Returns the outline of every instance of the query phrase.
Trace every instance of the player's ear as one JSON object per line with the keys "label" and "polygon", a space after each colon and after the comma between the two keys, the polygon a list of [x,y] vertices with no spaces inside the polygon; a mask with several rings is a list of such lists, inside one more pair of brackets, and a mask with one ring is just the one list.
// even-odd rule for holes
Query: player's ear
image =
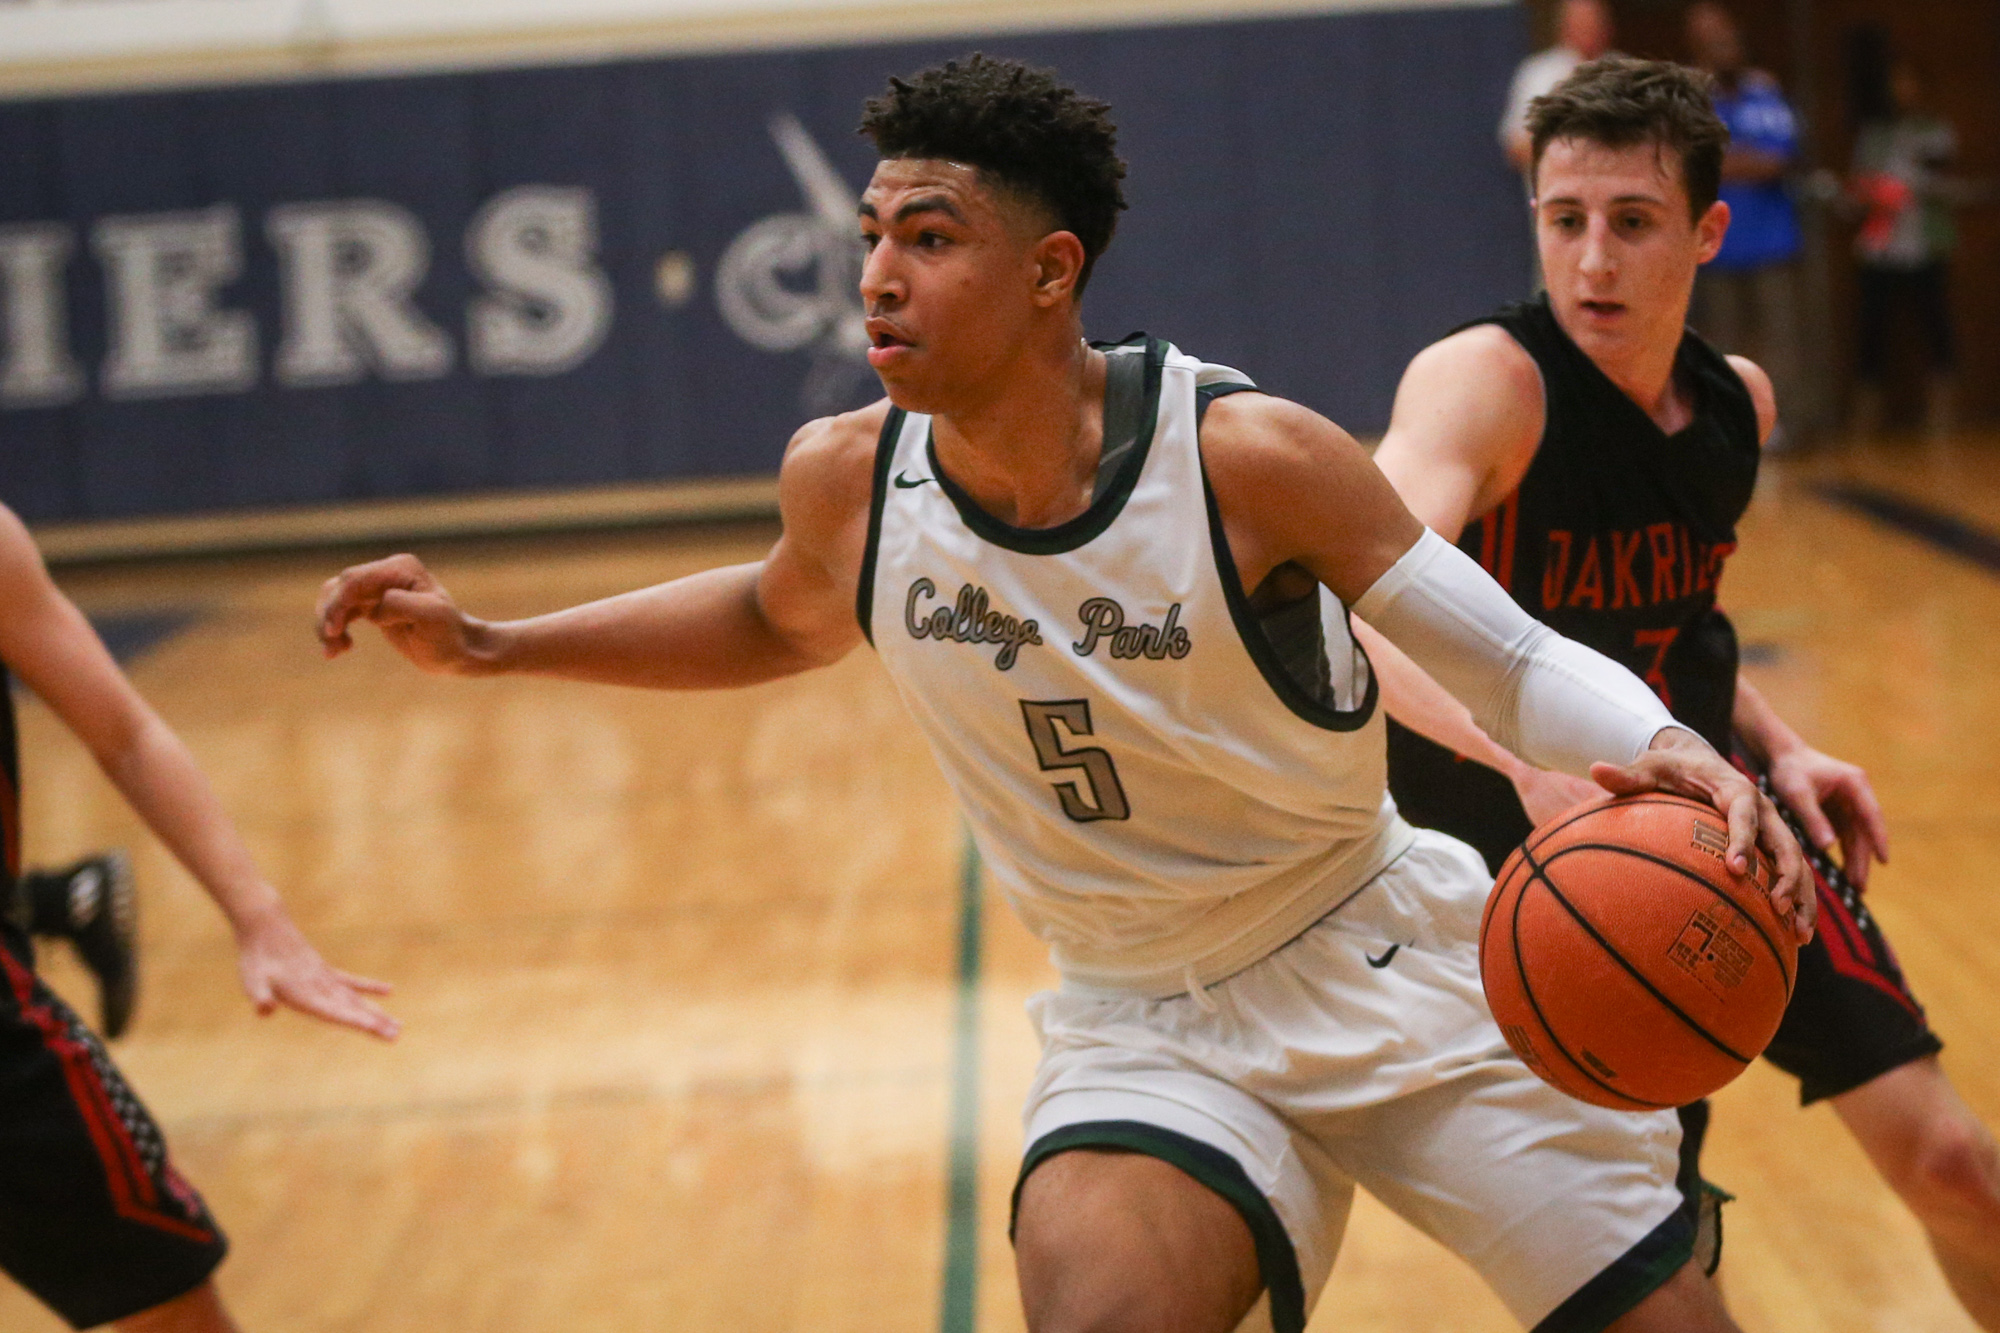
{"label": "player's ear", "polygon": [[1037,305],[1048,307],[1073,296],[1086,259],[1085,250],[1080,240],[1072,231],[1058,230],[1044,235],[1035,245],[1032,256],[1035,268],[1034,299]]}
{"label": "player's ear", "polygon": [[1719,200],[1712,204],[1695,223],[1698,263],[1707,263],[1719,252],[1731,221],[1731,212],[1728,204]]}

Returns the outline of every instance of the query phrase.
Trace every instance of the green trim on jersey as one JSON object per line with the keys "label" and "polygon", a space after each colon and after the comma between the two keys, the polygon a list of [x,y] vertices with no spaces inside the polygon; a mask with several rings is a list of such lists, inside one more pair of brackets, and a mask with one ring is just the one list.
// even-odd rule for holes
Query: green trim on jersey
{"label": "green trim on jersey", "polygon": [[862,631],[872,647],[872,601],[879,541],[888,475],[906,415],[903,410],[892,406],[879,436],[874,464],[868,527],[856,598],[856,614]]}
{"label": "green trim on jersey", "polygon": [[[1077,550],[1102,534],[1118,516],[1137,484],[1156,435],[1162,374],[1167,344],[1158,338],[1144,339],[1144,375],[1133,446],[1119,464],[1118,474],[1082,514],[1060,525],[1044,529],[1025,529],[1006,524],[986,513],[944,470],[936,457],[934,431],[924,447],[937,481],[969,529],[988,543],[1024,555],[1055,555]],[[1117,440],[1122,434],[1113,427],[1127,424],[1104,422],[1105,439]],[[1133,345],[1133,339],[1113,347]]]}
{"label": "green trim on jersey", "polygon": [[1214,559],[1231,618],[1242,642],[1259,671],[1281,702],[1300,719],[1328,731],[1347,732],[1361,729],[1372,719],[1378,703],[1379,682],[1364,648],[1350,636],[1353,650],[1360,655],[1368,676],[1364,697],[1357,707],[1348,711],[1330,707],[1311,696],[1286,668],[1269,639],[1262,621],[1250,606],[1226,536],[1218,506],[1203,463],[1202,478]]}

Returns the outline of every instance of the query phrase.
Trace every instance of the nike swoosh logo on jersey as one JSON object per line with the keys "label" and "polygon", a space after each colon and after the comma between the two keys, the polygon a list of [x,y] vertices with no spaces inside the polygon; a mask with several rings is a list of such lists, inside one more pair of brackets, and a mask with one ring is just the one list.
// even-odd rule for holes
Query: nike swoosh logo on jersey
{"label": "nike swoosh logo on jersey", "polygon": [[1400,943],[1392,944],[1380,957],[1364,955],[1371,968],[1380,969],[1387,967],[1401,947]]}
{"label": "nike swoosh logo on jersey", "polygon": [[927,483],[932,482],[935,478],[927,477],[910,479],[900,472],[893,479],[895,487],[906,489],[915,488]]}

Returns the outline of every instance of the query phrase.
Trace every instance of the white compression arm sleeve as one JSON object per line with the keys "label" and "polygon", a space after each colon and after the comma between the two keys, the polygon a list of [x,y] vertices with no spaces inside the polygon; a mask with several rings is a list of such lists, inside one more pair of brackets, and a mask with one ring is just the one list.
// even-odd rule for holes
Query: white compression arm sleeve
{"label": "white compression arm sleeve", "polygon": [[1389,639],[1470,710],[1476,722],[1498,743],[1537,766],[1586,776],[1592,762],[1628,763],[1646,749],[1657,732],[1677,724],[1651,690],[1621,665],[1531,619],[1471,558],[1427,528],[1419,540],[1354,604],[1353,611]]}

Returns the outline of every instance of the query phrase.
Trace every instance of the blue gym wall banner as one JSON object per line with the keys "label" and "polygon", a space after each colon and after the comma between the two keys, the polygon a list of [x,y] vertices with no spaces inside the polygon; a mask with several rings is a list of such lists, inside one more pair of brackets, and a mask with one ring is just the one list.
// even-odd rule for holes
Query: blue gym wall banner
{"label": "blue gym wall banner", "polygon": [[770,474],[798,423],[871,400],[879,391],[862,355],[854,208],[875,156],[854,130],[862,101],[900,74],[976,48],[1048,66],[1115,108],[1131,206],[1084,302],[1092,337],[1152,331],[1366,433],[1383,427],[1401,366],[1451,325],[1526,293],[1528,233],[1519,184],[1500,160],[1492,126],[1525,37],[1519,10],[1510,6],[1421,9],[400,76],[372,76],[0,103],[0,497],[33,522],[208,512],[351,500]]}

